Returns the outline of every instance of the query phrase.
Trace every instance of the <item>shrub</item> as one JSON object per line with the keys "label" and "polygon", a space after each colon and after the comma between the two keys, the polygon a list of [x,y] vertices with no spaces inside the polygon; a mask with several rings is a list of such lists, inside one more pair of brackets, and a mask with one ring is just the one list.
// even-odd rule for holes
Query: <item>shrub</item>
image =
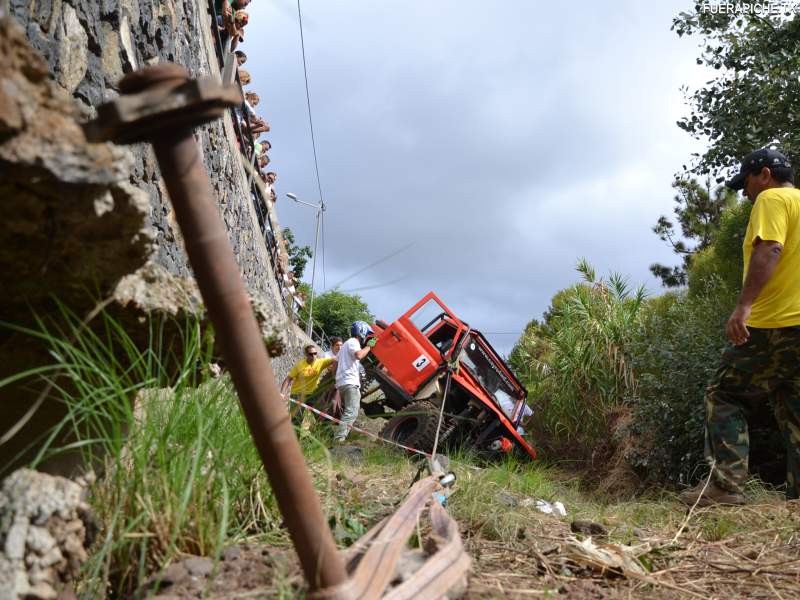
{"label": "shrub", "polygon": [[724,345],[724,325],[736,300],[718,280],[715,286],[712,281],[704,294],[691,295],[685,291],[667,294],[647,304],[642,313],[641,327],[631,341],[632,365],[638,376],[638,387],[630,399],[634,408],[633,431],[640,444],[627,458],[631,465],[643,472],[650,483],[695,481],[703,472],[705,390],[709,380],[718,365],[721,351]]}
{"label": "shrub", "polygon": [[694,256],[689,271],[689,291],[692,296],[703,296],[711,289],[715,289],[717,294],[721,293],[734,294],[741,288],[743,256],[742,246],[752,206],[749,201],[743,201],[723,210],[720,225],[714,243]]}
{"label": "shrub", "polygon": [[525,382],[537,408],[536,427],[558,445],[565,443],[582,448],[586,454],[607,435],[609,416],[637,387],[627,347],[630,337],[637,327],[639,310],[645,298],[644,288],[631,290],[626,280],[616,274],[611,274],[607,282],[598,278],[589,264],[583,259],[576,268],[583,275],[583,282],[557,294],[544,326],[531,326],[515,350],[517,372]]}

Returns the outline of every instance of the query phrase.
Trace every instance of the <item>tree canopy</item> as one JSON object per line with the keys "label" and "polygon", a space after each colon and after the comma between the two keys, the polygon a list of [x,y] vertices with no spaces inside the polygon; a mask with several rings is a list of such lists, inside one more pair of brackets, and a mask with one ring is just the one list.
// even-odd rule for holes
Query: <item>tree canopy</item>
{"label": "tree canopy", "polygon": [[[346,340],[349,336],[350,325],[355,321],[362,320],[372,324],[375,318],[370,312],[367,304],[356,294],[348,294],[335,289],[315,297],[313,303],[313,317],[314,327],[323,330],[329,337],[340,336]],[[301,319],[306,323],[310,303],[307,300],[300,314]]]}
{"label": "tree canopy", "polygon": [[289,259],[289,263],[294,274],[297,280],[301,279],[308,261],[312,256],[312,252],[310,246],[296,246],[294,234],[289,227],[282,229],[282,233],[286,243],[286,248]]}
{"label": "tree canopy", "polygon": [[719,229],[721,217],[725,209],[736,204],[736,193],[721,186],[713,186],[709,177],[703,186],[697,179],[677,178],[673,184],[676,191],[674,213],[680,229],[680,236],[672,220],[662,214],[652,229],[658,236],[672,247],[673,251],[681,257],[681,265],[670,267],[657,262],[649,267],[655,277],[660,278],[664,287],[676,287],[686,285],[688,281],[688,271],[696,254],[712,245]]}
{"label": "tree canopy", "polygon": [[714,68],[719,74],[702,87],[687,95],[692,113],[677,124],[696,138],[708,140],[710,146],[690,169],[697,174],[714,174],[737,167],[741,158],[752,150],[769,145],[777,145],[791,160],[800,158],[800,77],[800,19],[789,4],[763,3],[773,14],[734,11],[724,12],[707,10],[708,3],[696,2],[693,11],[680,13],[673,21],[672,29],[680,36],[697,36],[700,41],[700,52],[696,63]]}

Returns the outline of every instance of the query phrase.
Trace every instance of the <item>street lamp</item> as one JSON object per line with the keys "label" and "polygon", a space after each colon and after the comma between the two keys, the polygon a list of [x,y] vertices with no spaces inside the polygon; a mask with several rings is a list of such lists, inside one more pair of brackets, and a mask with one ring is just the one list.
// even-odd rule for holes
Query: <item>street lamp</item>
{"label": "street lamp", "polygon": [[317,247],[320,229],[321,213],[325,211],[325,204],[321,201],[319,205],[300,200],[294,193],[287,193],[286,196],[298,204],[302,204],[316,209],[316,220],[315,239],[312,258],[311,294],[309,300],[309,310],[307,327],[306,332],[309,337],[312,337],[313,315],[314,286],[316,265]]}

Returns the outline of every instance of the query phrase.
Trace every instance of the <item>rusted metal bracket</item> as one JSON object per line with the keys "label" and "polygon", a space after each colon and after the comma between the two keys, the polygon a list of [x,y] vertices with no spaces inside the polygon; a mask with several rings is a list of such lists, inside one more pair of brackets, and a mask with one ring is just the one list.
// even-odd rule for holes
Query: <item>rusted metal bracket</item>
{"label": "rusted metal bracket", "polygon": [[84,126],[88,141],[112,141],[119,144],[126,144],[151,141],[164,135],[165,130],[192,128],[219,118],[225,108],[241,104],[243,98],[236,87],[224,87],[212,78],[190,79],[181,68],[170,63],[143,71],[132,73],[120,82],[121,95],[116,99],[99,107],[96,119]]}

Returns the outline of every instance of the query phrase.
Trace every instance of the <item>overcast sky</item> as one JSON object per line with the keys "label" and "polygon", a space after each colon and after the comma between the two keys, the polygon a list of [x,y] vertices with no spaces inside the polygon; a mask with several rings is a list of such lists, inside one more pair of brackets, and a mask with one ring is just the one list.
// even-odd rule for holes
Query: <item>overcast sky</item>
{"label": "overcast sky", "polygon": [[[699,86],[708,76],[695,64],[696,40],[677,37],[670,29],[672,17],[694,4],[688,0],[549,3],[532,1],[381,0],[345,1],[303,0],[302,7],[311,100],[323,193],[326,200],[323,279],[321,242],[315,283],[318,293],[343,281],[339,289],[360,293],[376,316],[390,322],[431,289],[471,326],[486,332],[501,354],[511,350],[517,335],[531,318],[539,318],[555,292],[579,280],[574,268],[579,257],[586,257],[602,275],[615,270],[658,293],[660,288],[647,269],[655,261],[674,263],[676,258],[650,230],[660,214],[672,214],[672,178],[701,146],[674,124],[688,112],[680,86]],[[296,0],[253,0],[244,44],[254,88],[262,98],[258,110],[271,124],[271,168],[278,173],[278,218],[303,244],[314,245],[314,209],[293,204],[284,194],[291,191],[310,203],[318,200],[307,117]],[[352,273],[403,248],[402,252],[352,278]]]}

